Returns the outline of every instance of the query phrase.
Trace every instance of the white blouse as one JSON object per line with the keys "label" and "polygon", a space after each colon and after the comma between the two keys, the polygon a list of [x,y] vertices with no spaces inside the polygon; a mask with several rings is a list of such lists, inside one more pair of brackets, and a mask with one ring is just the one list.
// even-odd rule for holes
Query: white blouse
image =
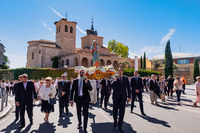
{"label": "white blouse", "polygon": [[49,100],[50,99],[49,94],[52,93],[51,99],[52,98],[54,98],[56,94],[56,90],[54,86],[52,84],[51,86],[47,88],[45,83],[44,85],[42,85],[39,91],[39,95],[42,100]]}

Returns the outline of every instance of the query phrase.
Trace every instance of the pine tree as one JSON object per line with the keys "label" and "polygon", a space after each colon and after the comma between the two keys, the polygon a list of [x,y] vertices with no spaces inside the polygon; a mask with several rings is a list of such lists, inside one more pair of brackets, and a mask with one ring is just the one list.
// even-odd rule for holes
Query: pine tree
{"label": "pine tree", "polygon": [[146,69],[146,53],[144,51],[143,62],[143,68]]}
{"label": "pine tree", "polygon": [[193,75],[194,81],[196,81],[196,77],[199,76],[200,72],[199,71],[199,65],[198,60],[199,59],[195,58],[194,65],[194,70]]}
{"label": "pine tree", "polygon": [[143,69],[143,60],[141,55],[140,60],[140,68]]}
{"label": "pine tree", "polygon": [[170,40],[168,40],[168,41],[165,48],[165,54],[164,65],[164,69],[165,77],[168,77],[169,75],[173,76],[173,61],[170,45]]}

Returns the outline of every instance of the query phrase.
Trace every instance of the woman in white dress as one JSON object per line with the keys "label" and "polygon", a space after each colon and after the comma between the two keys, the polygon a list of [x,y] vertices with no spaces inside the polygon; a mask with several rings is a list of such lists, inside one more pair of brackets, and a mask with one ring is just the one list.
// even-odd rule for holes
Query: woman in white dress
{"label": "woman in white dress", "polygon": [[52,79],[51,77],[47,77],[45,80],[46,84],[43,84],[40,89],[39,91],[39,95],[42,101],[41,109],[42,110],[40,111],[45,113],[45,116],[44,121],[47,122],[48,122],[48,120],[50,112],[54,112],[54,105],[50,104],[50,98],[54,98],[56,94],[56,90],[54,86],[52,84],[51,85]]}

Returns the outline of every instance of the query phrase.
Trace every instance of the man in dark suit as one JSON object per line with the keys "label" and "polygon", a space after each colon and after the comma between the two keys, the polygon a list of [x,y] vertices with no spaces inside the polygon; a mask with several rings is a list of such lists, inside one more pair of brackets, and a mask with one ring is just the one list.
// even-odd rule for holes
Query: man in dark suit
{"label": "man in dark suit", "polygon": [[81,114],[83,111],[84,121],[84,131],[87,132],[88,113],[89,103],[91,99],[90,100],[90,95],[88,91],[91,91],[92,89],[92,87],[89,81],[85,78],[84,77],[84,70],[80,70],[80,77],[77,79],[73,81],[73,82],[70,98],[71,103],[70,101],[70,103],[73,108],[73,100],[76,104],[76,106],[78,121],[79,123],[77,128],[80,129],[82,126]]}
{"label": "man in dark suit", "polygon": [[169,76],[167,80],[167,84],[168,90],[167,89],[168,97],[170,96],[173,97],[173,93],[174,81],[173,77],[170,75]]}
{"label": "man in dark suit", "polygon": [[59,118],[60,116],[61,118],[64,111],[64,107],[66,110],[66,114],[68,114],[68,106],[69,102],[70,90],[70,81],[67,81],[67,78],[65,74],[64,74],[61,76],[62,80],[58,82],[58,89],[59,105]]}
{"label": "man in dark suit", "polygon": [[103,101],[104,99],[104,108],[107,109],[107,107],[110,91],[111,93],[110,81],[108,79],[104,79],[100,82],[101,86],[101,99],[100,106],[102,107]]}
{"label": "man in dark suit", "polygon": [[118,111],[119,109],[119,114],[118,127],[120,132],[123,132],[122,128],[123,122],[125,111],[125,107],[127,99],[128,96],[128,102],[132,101],[131,100],[131,96],[130,85],[128,77],[124,76],[123,73],[124,73],[122,68],[119,68],[118,72],[119,74],[119,78],[115,78],[112,83],[113,93],[113,113],[114,123],[114,127],[118,126],[117,125],[117,117]]}
{"label": "man in dark suit", "polygon": [[139,71],[135,71],[134,73],[134,77],[131,79],[132,95],[131,109],[131,113],[133,113],[134,104],[136,96],[138,97],[139,101],[141,114],[144,116],[146,116],[145,112],[144,114],[143,106],[142,95],[143,87],[142,78],[139,77],[138,72]]}
{"label": "man in dark suit", "polygon": [[16,106],[20,106],[20,128],[26,127],[25,126],[25,120],[24,116],[25,110],[26,108],[30,122],[31,126],[33,123],[33,118],[32,120],[33,114],[33,96],[34,98],[34,99],[38,100],[37,97],[37,95],[35,91],[35,87],[33,82],[32,81],[28,81],[28,76],[27,74],[23,74],[22,76],[22,80],[24,81],[20,82],[19,81],[18,88],[16,90],[16,97],[15,95]]}
{"label": "man in dark suit", "polygon": [[[18,80],[19,81],[14,84],[14,92],[13,92],[16,96],[16,90],[20,87],[18,87],[20,82],[22,82],[22,75],[19,75]],[[20,111],[20,107],[18,105],[17,107],[15,103],[16,108],[15,106],[15,121],[17,122],[19,118]]]}

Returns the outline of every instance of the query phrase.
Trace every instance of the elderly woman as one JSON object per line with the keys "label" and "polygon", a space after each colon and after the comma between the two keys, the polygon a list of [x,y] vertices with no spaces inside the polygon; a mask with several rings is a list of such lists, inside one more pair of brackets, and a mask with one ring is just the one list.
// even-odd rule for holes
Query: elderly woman
{"label": "elderly woman", "polygon": [[48,122],[48,120],[50,112],[54,112],[54,105],[50,104],[50,98],[54,98],[56,94],[56,90],[54,86],[53,86],[51,82],[52,82],[52,78],[51,77],[47,77],[45,80],[46,83],[42,85],[39,91],[39,95],[42,101],[41,109],[42,110],[40,111],[45,113],[45,116],[44,121],[47,122]]}
{"label": "elderly woman", "polygon": [[194,106],[198,107],[197,106],[197,103],[200,103],[200,76],[199,76],[195,79],[197,79],[197,82],[195,84],[196,98],[196,102],[195,100]]}
{"label": "elderly woman", "polygon": [[177,96],[177,100],[178,104],[180,104],[180,100],[182,89],[183,91],[182,84],[182,80],[181,82],[180,77],[176,77],[176,80],[174,82],[174,91],[176,92]]}

